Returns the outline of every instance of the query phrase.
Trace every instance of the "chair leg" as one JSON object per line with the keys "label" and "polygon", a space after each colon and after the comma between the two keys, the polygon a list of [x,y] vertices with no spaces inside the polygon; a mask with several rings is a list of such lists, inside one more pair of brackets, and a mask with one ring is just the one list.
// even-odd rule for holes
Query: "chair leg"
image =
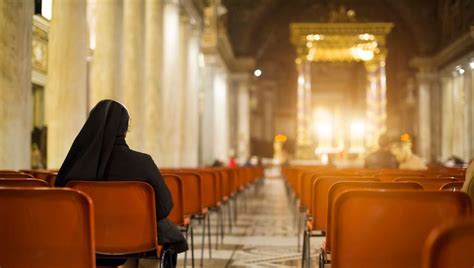
{"label": "chair leg", "polygon": [[217,210],[217,215],[216,230],[215,228],[216,232],[215,249],[218,250],[219,239],[220,233],[220,227],[222,219],[221,218],[222,214],[221,213],[221,208],[220,206]]}
{"label": "chair leg", "polygon": [[222,211],[221,222],[220,229],[221,227],[221,245],[223,245],[224,235],[225,218],[225,212],[223,207]]}
{"label": "chair leg", "polygon": [[309,232],[307,230],[305,233],[306,242],[307,254],[306,252],[307,262],[306,260],[307,266],[309,268],[311,268],[311,248],[310,239],[311,237]]}
{"label": "chair leg", "polygon": [[[184,253],[184,260],[183,267],[186,267],[187,265],[187,251],[188,251],[187,249]],[[185,234],[186,241],[188,241],[188,227],[186,227]]]}
{"label": "chair leg", "polygon": [[237,196],[234,196],[233,202],[234,202],[233,210],[234,216],[234,220],[236,226],[237,224],[237,218],[238,203]]}
{"label": "chair leg", "polygon": [[231,211],[232,207],[231,200],[228,200],[228,208],[227,206],[228,215],[229,231],[229,233],[232,233],[232,209]]}
{"label": "chair leg", "polygon": [[324,255],[322,251],[322,249],[319,255],[319,268],[324,268],[325,264]]}
{"label": "chair leg", "polygon": [[[298,212],[297,219],[297,249],[298,253],[300,251],[301,239],[301,226],[302,228],[301,219],[301,212],[298,211],[297,214]],[[304,244],[304,241],[303,242]]]}
{"label": "chair leg", "polygon": [[193,227],[191,224],[190,228],[191,242],[191,256],[192,266],[193,268],[195,267],[195,263],[194,248],[194,238]]}
{"label": "chair leg", "polygon": [[[306,254],[306,241],[307,240],[303,239],[303,247],[302,252],[301,267],[304,268],[305,268]],[[304,232],[304,235],[306,235],[306,229]]]}
{"label": "chair leg", "polygon": [[202,234],[201,251],[201,255],[200,266],[203,267],[204,257],[205,242],[206,232],[206,220],[207,214],[205,214],[204,216],[203,214],[202,227]]}
{"label": "chair leg", "polygon": [[210,219],[210,213],[208,213],[207,218],[208,237],[209,254],[209,259],[212,259],[212,255],[211,253],[212,249],[211,242],[211,236]]}

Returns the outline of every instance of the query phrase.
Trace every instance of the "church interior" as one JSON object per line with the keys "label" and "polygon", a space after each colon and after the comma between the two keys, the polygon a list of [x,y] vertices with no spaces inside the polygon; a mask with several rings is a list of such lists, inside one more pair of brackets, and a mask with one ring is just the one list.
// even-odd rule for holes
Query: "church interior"
{"label": "church interior", "polygon": [[474,267],[474,0],[4,0],[0,0],[0,205],[0,268],[191,267],[388,267]]}

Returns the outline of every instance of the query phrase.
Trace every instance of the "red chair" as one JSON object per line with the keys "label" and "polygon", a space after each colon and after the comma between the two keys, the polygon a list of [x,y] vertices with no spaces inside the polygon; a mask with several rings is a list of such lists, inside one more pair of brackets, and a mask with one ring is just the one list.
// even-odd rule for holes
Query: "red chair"
{"label": "red chair", "polygon": [[30,174],[22,173],[0,173],[0,178],[32,178],[34,177]]}
{"label": "red chair", "polygon": [[[191,232],[191,244],[192,264],[194,268],[194,257],[193,228],[190,224],[190,216],[185,214],[184,205],[183,184],[182,179],[180,176],[172,174],[161,174],[171,194],[173,201],[174,206],[169,215],[168,214],[168,219],[180,228],[182,232],[186,233],[186,240],[188,237],[188,233]],[[185,257],[184,266],[186,266],[186,259],[187,255],[185,252]]]}
{"label": "red chair", "polygon": [[427,190],[439,190],[444,184],[457,181],[452,178],[435,178],[429,177],[431,178],[416,177],[410,178],[405,177],[401,178],[398,178],[393,181],[400,182],[415,182],[420,184],[423,185],[424,189]]}
{"label": "red chair", "polygon": [[48,268],[88,268],[95,267],[94,228],[93,207],[90,198],[78,191],[70,189],[33,188],[0,188],[0,266],[7,268],[23,268],[27,267]]}
{"label": "red chair", "polygon": [[457,182],[449,182],[442,185],[440,189],[441,190],[456,191],[460,191],[462,188],[464,183],[459,181]]}
{"label": "red chair", "polygon": [[0,187],[49,187],[49,184],[45,181],[37,179],[27,178],[10,178],[8,179],[0,178]]}
{"label": "red chair", "polygon": [[474,219],[469,220],[453,222],[433,229],[425,243],[423,250],[423,268],[465,267],[469,268],[474,266]]}
{"label": "red chair", "polygon": [[158,244],[155,203],[154,190],[150,185],[144,182],[136,181],[68,181],[67,186],[85,193],[93,200],[95,213],[95,230],[96,252],[99,258],[108,259],[139,258],[145,253],[151,253],[158,258],[161,254],[161,248]]}
{"label": "red chair", "polygon": [[337,196],[334,202],[332,219],[331,260],[331,267],[336,268],[352,267],[377,268],[381,267],[392,268],[417,268],[422,266],[422,251],[423,245],[431,230],[438,225],[451,220],[462,219],[469,217],[471,212],[471,203],[468,195],[462,192],[430,191],[405,191],[395,190],[391,191],[375,190],[348,190]]}

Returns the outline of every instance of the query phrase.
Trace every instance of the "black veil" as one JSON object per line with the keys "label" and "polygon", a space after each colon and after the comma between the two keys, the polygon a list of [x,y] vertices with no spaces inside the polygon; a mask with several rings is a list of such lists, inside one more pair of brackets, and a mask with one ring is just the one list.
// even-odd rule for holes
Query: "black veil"
{"label": "black veil", "polygon": [[103,179],[105,170],[112,150],[115,143],[125,143],[125,136],[128,128],[129,116],[127,109],[121,104],[112,100],[102,100],[92,109],[87,120],[72,145],[58,173],[55,183],[56,186],[65,186],[69,180],[73,179],[88,180],[96,180]]}

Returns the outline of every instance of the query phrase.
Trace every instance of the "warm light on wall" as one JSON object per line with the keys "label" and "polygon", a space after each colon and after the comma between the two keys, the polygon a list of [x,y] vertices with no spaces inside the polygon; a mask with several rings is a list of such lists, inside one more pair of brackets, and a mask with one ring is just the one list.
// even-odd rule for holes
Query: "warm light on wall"
{"label": "warm light on wall", "polygon": [[359,121],[355,121],[351,123],[350,129],[351,133],[351,137],[363,137],[365,133],[365,125],[363,122]]}
{"label": "warm light on wall", "polygon": [[327,139],[331,138],[333,131],[333,129],[331,123],[327,122],[318,122],[315,127],[317,135],[321,138],[326,139]]}
{"label": "warm light on wall", "polygon": [[360,47],[353,47],[349,50],[351,50],[351,54],[355,57],[353,58],[359,59],[365,61],[369,61],[373,59],[374,57],[374,52],[370,50],[364,49]]}

